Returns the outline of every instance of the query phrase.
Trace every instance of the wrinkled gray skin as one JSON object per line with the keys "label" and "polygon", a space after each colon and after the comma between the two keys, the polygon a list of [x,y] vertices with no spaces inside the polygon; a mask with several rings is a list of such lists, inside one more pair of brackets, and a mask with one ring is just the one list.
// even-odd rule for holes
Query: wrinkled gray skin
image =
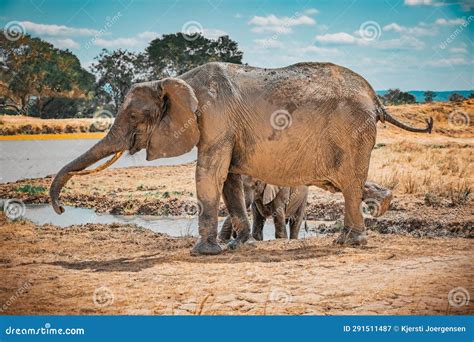
{"label": "wrinkled gray skin", "polygon": [[[273,217],[275,228],[275,238],[288,238],[286,223],[289,223],[290,235],[290,239],[297,239],[301,224],[303,220],[307,201],[308,189],[306,186],[292,187],[281,187],[273,186],[246,176],[242,176],[245,204],[247,209],[251,208],[253,217],[252,234],[253,238],[257,240],[263,240],[263,228],[267,217]],[[233,233],[231,216],[228,216],[224,222],[221,230],[219,234],[219,239],[225,242],[229,241]],[[234,230],[234,238],[237,234]]]}
{"label": "wrinkled gray skin", "polygon": [[366,243],[364,221],[360,208],[372,149],[375,142],[377,121],[387,121],[406,130],[430,133],[432,126],[432,119],[424,130],[410,127],[396,120],[387,113],[369,84],[359,75],[346,68],[329,63],[300,63],[277,69],[264,69],[241,65],[221,63],[207,63],[178,77],[136,84],[129,91],[108,134],[89,150],[62,168],[55,177],[50,189],[52,204],[57,213],[64,211],[58,201],[60,190],[71,176],[68,172],[82,170],[99,160],[120,151],[127,151],[131,154],[146,148],[147,160],[181,155],[197,145],[196,190],[202,209],[199,219],[199,238],[191,254],[219,254],[222,250],[217,241],[217,218],[219,202],[222,190],[227,188],[240,190],[225,192],[224,198],[237,231],[237,241],[245,242],[251,233],[245,211],[241,175],[246,175],[282,187],[294,187],[302,185],[313,185],[342,192],[345,200],[345,230],[336,243],[361,244]]}

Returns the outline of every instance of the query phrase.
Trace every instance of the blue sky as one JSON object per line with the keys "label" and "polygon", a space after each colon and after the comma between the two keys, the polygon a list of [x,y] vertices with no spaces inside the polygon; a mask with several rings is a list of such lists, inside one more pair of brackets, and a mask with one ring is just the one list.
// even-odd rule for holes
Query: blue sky
{"label": "blue sky", "polygon": [[123,48],[141,52],[155,36],[185,30],[202,31],[205,36],[212,38],[222,34],[227,34],[238,43],[244,54],[244,62],[254,66],[267,67],[279,67],[302,61],[330,61],[350,68],[364,76],[377,89],[400,88],[404,90],[458,90],[474,88],[473,56],[474,46],[474,0],[365,0],[318,1],[314,0],[274,1],[226,0],[192,1],[107,0],[103,1],[15,0],[8,1],[0,0],[0,23],[2,27],[19,24],[29,34],[43,38],[62,48],[68,48],[78,56],[84,66],[88,67],[102,48],[114,49]]}

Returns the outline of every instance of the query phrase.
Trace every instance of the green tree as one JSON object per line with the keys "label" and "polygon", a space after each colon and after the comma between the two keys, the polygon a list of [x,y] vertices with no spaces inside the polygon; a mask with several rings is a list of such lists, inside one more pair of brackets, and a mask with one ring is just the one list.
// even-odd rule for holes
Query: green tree
{"label": "green tree", "polygon": [[107,102],[112,102],[116,112],[123,101],[127,92],[134,83],[144,81],[149,78],[145,56],[120,49],[112,52],[105,49],[95,58],[97,62],[92,65],[91,70],[97,75],[96,91],[97,95],[101,96]]}
{"label": "green tree", "polygon": [[40,39],[25,35],[15,41],[8,40],[1,30],[0,33],[0,58],[2,64],[0,96],[4,98],[3,103],[9,103],[9,107],[15,107],[19,113],[26,113],[33,97],[35,97],[41,114],[43,98],[66,94],[77,97],[87,94],[93,87],[95,79],[93,75],[81,67],[79,59],[69,51],[57,49],[51,44]]}
{"label": "green tree", "polygon": [[465,98],[461,94],[457,93],[453,93],[449,96],[448,100],[452,102],[462,102]]}
{"label": "green tree", "polygon": [[428,103],[433,102],[433,100],[436,96],[436,93],[432,91],[428,91],[430,90],[424,92],[424,101]]}
{"label": "green tree", "polygon": [[205,63],[219,61],[241,64],[243,54],[238,48],[238,44],[227,36],[222,36],[215,40],[208,39],[200,34],[193,36],[192,39],[182,33],[176,33],[174,34],[167,34],[150,42],[149,46],[146,49],[149,64],[152,70],[154,77],[159,78],[179,75],[196,67]]}
{"label": "green tree", "polygon": [[389,89],[386,94],[383,95],[383,102],[386,104],[396,105],[405,104],[416,103],[416,99],[414,95],[407,93],[409,92],[403,92],[399,90],[401,89]]}

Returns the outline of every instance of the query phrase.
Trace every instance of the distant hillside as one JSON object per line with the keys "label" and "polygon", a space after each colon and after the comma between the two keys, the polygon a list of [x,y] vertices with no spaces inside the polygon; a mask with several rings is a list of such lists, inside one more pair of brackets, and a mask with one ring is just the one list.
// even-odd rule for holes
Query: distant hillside
{"label": "distant hillside", "polygon": [[[437,95],[434,99],[434,101],[442,102],[447,101],[448,101],[449,96],[454,93],[458,93],[462,95],[466,98],[472,93],[474,93],[474,90],[454,90],[452,91],[435,91],[433,92]],[[424,95],[423,95],[425,91],[417,90],[407,91],[414,96],[415,96],[417,102],[424,102]],[[384,90],[380,90],[375,92],[377,93],[377,94],[382,96],[383,95],[388,91]]]}

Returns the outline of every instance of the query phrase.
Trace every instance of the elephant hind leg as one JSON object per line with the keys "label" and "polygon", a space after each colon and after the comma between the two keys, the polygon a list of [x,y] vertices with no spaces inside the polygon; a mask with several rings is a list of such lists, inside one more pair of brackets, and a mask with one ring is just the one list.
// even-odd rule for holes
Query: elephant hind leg
{"label": "elephant hind leg", "polygon": [[231,239],[233,231],[231,220],[231,216],[227,216],[218,235],[219,241],[223,242],[227,242]]}
{"label": "elephant hind leg", "polygon": [[290,239],[298,239],[300,228],[303,221],[305,205],[304,205],[299,208],[298,209],[296,213],[291,217],[290,218],[289,222],[290,234]]}
{"label": "elephant hind leg", "polygon": [[338,244],[355,245],[364,245],[367,243],[364,219],[361,207],[363,192],[362,186],[353,186],[344,190],[343,189],[343,194],[345,202],[344,228],[341,234],[334,242]]}

